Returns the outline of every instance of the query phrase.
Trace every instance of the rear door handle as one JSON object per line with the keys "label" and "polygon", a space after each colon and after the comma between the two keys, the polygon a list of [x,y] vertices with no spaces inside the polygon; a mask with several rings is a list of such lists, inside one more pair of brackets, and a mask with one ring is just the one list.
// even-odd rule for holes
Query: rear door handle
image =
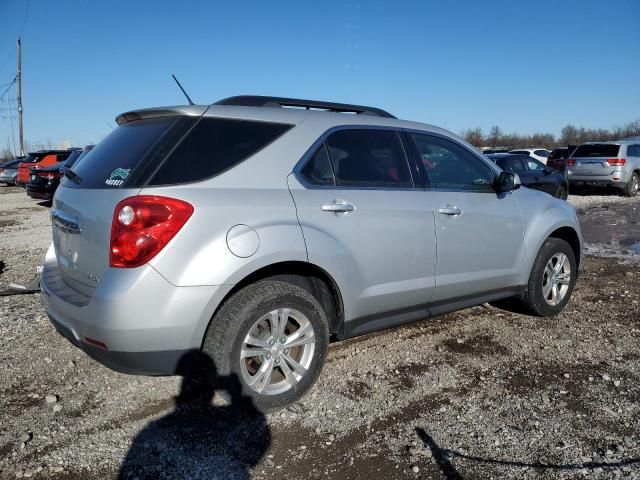
{"label": "rear door handle", "polygon": [[344,201],[340,201],[336,200],[336,201],[322,205],[322,211],[328,212],[339,213],[347,213],[355,211],[355,206],[352,204]]}
{"label": "rear door handle", "polygon": [[449,207],[445,207],[439,208],[438,212],[441,214],[453,216],[460,216],[463,212],[460,208],[447,206]]}

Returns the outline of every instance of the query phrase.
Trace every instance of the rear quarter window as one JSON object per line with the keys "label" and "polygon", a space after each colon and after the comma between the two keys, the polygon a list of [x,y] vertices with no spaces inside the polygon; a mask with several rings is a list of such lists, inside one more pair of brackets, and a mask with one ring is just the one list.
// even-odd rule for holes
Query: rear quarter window
{"label": "rear quarter window", "polygon": [[219,174],[235,166],[272,142],[291,128],[290,124],[275,123],[260,121],[254,121],[204,117],[192,129],[152,176],[147,185],[162,185],[183,183],[203,180]]}
{"label": "rear quarter window", "polygon": [[117,188],[123,185],[126,180],[146,155],[163,137],[176,122],[179,117],[164,117],[162,118],[152,119],[130,122],[119,126],[97,145],[79,162],[72,169],[78,180],[74,182],[67,178],[63,179],[63,185],[72,188],[86,188],[90,189],[105,188]]}

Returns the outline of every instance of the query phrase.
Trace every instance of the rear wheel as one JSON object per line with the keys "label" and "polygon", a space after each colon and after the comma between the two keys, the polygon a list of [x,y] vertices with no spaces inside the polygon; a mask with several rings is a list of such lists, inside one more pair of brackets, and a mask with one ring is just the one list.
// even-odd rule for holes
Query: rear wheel
{"label": "rear wheel", "polygon": [[572,248],[566,241],[556,238],[548,238],[539,251],[530,274],[527,289],[522,298],[522,302],[527,310],[537,315],[548,317],[556,315],[562,311],[569,300],[576,281],[577,269],[575,255]]}
{"label": "rear wheel", "polygon": [[629,197],[633,197],[637,195],[640,188],[640,177],[637,172],[633,172],[629,181],[625,187],[623,191],[625,196]]}
{"label": "rear wheel", "polygon": [[317,379],[325,360],[329,337],[328,324],[325,313],[317,300],[305,290],[297,286],[278,281],[265,280],[244,288],[235,294],[225,303],[214,317],[205,336],[203,351],[213,359],[219,376],[233,375],[242,389],[242,393],[253,398],[255,404],[260,410],[267,411],[283,407],[296,401],[304,395]]}

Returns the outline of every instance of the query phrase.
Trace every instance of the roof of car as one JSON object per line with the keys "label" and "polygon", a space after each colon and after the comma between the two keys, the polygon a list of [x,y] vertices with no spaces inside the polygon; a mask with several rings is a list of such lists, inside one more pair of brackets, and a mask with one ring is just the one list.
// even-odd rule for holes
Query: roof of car
{"label": "roof of car", "polygon": [[214,104],[210,105],[188,105],[168,106],[142,109],[126,112],[116,117],[116,121],[119,125],[133,121],[148,118],[155,118],[172,115],[204,116],[250,120],[278,122],[299,125],[303,123],[308,124],[313,124],[319,128],[329,129],[335,126],[385,126],[398,128],[422,130],[454,137],[458,140],[465,142],[456,135],[446,130],[433,125],[399,119],[392,117],[379,116],[368,114],[358,114],[300,108],[292,108],[276,106],[254,106]]}

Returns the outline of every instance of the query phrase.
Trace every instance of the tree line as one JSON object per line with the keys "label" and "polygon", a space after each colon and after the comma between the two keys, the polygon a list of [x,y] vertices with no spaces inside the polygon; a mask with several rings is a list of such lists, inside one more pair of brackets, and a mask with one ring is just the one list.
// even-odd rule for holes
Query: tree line
{"label": "tree line", "polygon": [[499,126],[493,126],[486,135],[480,127],[464,130],[460,135],[467,141],[477,147],[510,148],[543,147],[551,149],[557,147],[579,144],[590,141],[600,141],[617,140],[629,137],[640,136],[640,119],[629,123],[621,127],[615,127],[611,129],[589,129],[569,124],[562,128],[561,135],[557,137],[549,133],[537,133],[530,135],[523,135],[515,133],[504,133]]}

